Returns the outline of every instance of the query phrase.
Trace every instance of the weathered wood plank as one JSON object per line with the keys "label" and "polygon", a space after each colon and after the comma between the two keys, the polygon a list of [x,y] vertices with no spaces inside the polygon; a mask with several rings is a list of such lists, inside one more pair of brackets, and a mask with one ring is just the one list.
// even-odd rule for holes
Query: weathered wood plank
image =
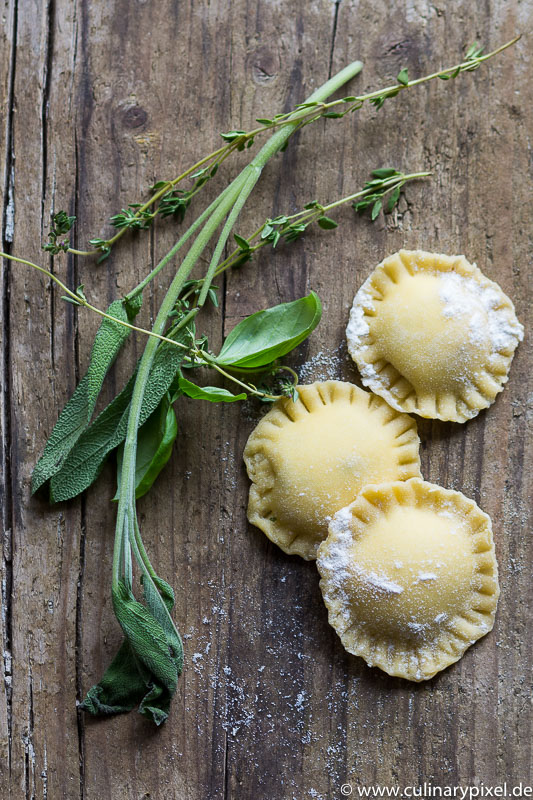
{"label": "weathered wood plank", "polygon": [[[0,371],[2,384],[0,395],[0,513],[2,536],[2,555],[0,571],[2,613],[0,617],[0,634],[2,643],[0,709],[0,777],[5,785],[9,784],[11,728],[12,724],[11,702],[12,696],[11,615],[12,560],[11,489],[10,485],[11,477],[9,442],[10,419],[9,364],[10,359],[8,311],[9,307],[8,278],[3,262],[1,268],[1,289],[0,322],[2,333],[2,346],[0,350]],[[6,1],[2,5],[2,17],[5,21],[0,33],[0,120],[0,185],[2,189],[2,211],[0,218],[3,248],[10,248],[12,238],[11,199],[12,188],[10,184],[11,170],[11,118],[14,57],[15,18],[14,9]]]}
{"label": "weathered wood plank", "polygon": [[[508,385],[493,407],[465,426],[420,422],[424,476],[474,497],[493,518],[503,589],[496,629],[456,665],[425,686],[413,686],[392,679],[347,655],[327,623],[314,566],[285,556],[245,522],[248,483],[241,462],[243,446],[261,411],[251,404],[221,408],[202,403],[180,403],[180,444],[154,491],[138,504],[143,535],[157,569],[177,590],[176,620],[185,638],[187,663],[168,723],[157,732],[135,714],[101,722],[76,717],[75,700],[102,674],[120,640],[109,597],[114,518],[112,466],[83,500],[53,509],[28,497],[29,474],[64,401],[86,367],[97,319],[63,307],[40,276],[9,267],[4,302],[4,369],[3,462],[5,531],[13,527],[13,588],[6,605],[13,664],[12,709],[0,699],[0,732],[12,732],[11,765],[0,776],[3,793],[14,798],[263,798],[339,797],[342,782],[370,784],[531,782],[531,557],[531,438],[527,433],[531,346],[520,346]],[[77,244],[106,231],[107,216],[138,197],[154,179],[171,176],[219,143],[217,132],[290,107],[345,62],[362,57],[366,69],[354,83],[358,90],[386,84],[406,65],[412,75],[449,63],[476,37],[491,47],[527,28],[532,2],[459,2],[453,8],[411,1],[396,15],[385,0],[315,0],[311,3],[238,2],[131,4],[57,0],[49,5],[22,0],[4,10],[6,25],[0,53],[2,186],[6,189],[9,135],[15,151],[15,222],[13,251],[43,263],[38,244],[52,208],[65,207],[78,215]],[[380,258],[402,246],[465,253],[510,294],[524,323],[530,316],[531,211],[528,134],[532,129],[531,55],[524,40],[512,52],[451,84],[437,82],[387,102],[383,109],[305,128],[267,169],[237,228],[244,235],[273,211],[295,210],[310,199],[329,200],[358,188],[373,167],[392,164],[404,169],[433,168],[433,181],[407,187],[398,215],[372,225],[342,209],[338,232],[309,232],[301,242],[259,255],[255,262],[224,279],[224,308],[211,314],[206,327],[213,349],[240,318],[254,310],[317,289],[325,305],[321,326],[290,363],[303,364],[303,378],[338,377],[359,382],[342,344],[348,309],[356,289]],[[84,281],[100,308],[133,285],[172,242],[177,230],[167,221],[148,235],[127,238],[104,265],[55,259],[71,285]],[[104,402],[121,386],[143,343],[132,340],[105,387]],[[237,155],[197,200],[199,209],[245,161]],[[163,276],[146,298],[141,321],[149,324],[169,276]],[[15,19],[18,23],[16,62],[10,58]],[[15,63],[14,100],[8,90]]]}
{"label": "weathered wood plank", "polygon": [[[11,727],[11,765],[4,791],[14,797],[75,796],[79,795],[78,738],[75,710],[76,692],[76,606],[80,517],[76,507],[50,510],[43,501],[29,501],[29,478],[35,455],[41,450],[51,423],[50,407],[62,405],[76,384],[73,313],[62,308],[46,279],[27,268],[9,267],[4,307],[8,324],[6,344],[10,357],[5,378],[8,391],[6,398],[10,493],[6,506],[12,537],[12,584],[6,608],[11,630],[12,682]],[[14,215],[13,248],[38,262],[42,260],[40,242],[58,191],[63,195],[70,175],[75,173],[74,140],[69,124],[71,109],[71,84],[75,20],[73,9],[64,7],[60,26],[52,5],[21,1],[14,7],[12,36],[16,39],[16,56],[14,61],[11,130]],[[52,268],[65,269],[65,263]]]}

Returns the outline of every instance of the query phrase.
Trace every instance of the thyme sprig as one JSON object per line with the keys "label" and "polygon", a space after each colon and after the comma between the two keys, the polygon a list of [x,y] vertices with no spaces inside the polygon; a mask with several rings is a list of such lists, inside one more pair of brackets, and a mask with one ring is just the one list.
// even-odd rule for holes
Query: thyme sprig
{"label": "thyme sprig", "polygon": [[[270,118],[258,118],[259,126],[247,131],[241,130],[231,130],[220,134],[226,144],[203,158],[172,180],[158,182],[151,187],[152,194],[146,202],[133,202],[109,219],[118,232],[108,239],[94,238],[90,240],[92,250],[77,250],[69,246],[67,240],[61,240],[56,244],[57,236],[67,233],[68,229],[54,236],[55,216],[50,234],[50,241],[44,248],[54,253],[66,251],[83,256],[100,256],[99,261],[107,257],[115,243],[129,230],[147,230],[158,216],[167,217],[172,216],[181,222],[192,199],[211,178],[215,176],[221,163],[235,152],[241,152],[254,144],[256,137],[296,122],[300,128],[321,118],[339,119],[360,109],[366,103],[370,103],[378,110],[383,107],[385,100],[395,97],[402,91],[435,79],[448,80],[457,78],[460,74],[478,69],[480,65],[516,43],[521,37],[517,36],[485,55],[482,47],[476,42],[468,48],[463,61],[450,67],[444,68],[417,79],[410,80],[406,68],[400,69],[395,84],[366,94],[350,96],[331,101],[307,101],[298,105],[290,112],[277,114]],[[193,186],[187,190],[176,189],[177,185],[188,178],[194,179]]]}

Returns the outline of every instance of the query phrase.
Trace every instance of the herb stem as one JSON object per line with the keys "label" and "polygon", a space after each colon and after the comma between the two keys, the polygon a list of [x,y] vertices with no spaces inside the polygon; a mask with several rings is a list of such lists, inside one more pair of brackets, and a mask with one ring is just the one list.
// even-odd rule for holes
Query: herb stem
{"label": "herb stem", "polygon": [[[298,126],[299,122],[290,122],[285,128],[274,133],[247,167],[234,180],[199,232],[174,278],[163,300],[153,327],[153,332],[161,335],[183,285],[213,235],[228,213],[229,217],[219,240],[219,244],[231,227],[236,220],[245,200],[252,190],[260,176],[264,166],[273,155],[278,152]],[[129,549],[128,540],[129,534],[126,522],[128,513],[135,513],[135,472],[137,441],[137,432],[145,390],[158,343],[154,338],[150,337],[146,344],[139,366],[131,398],[123,456],[113,562],[113,590],[118,590],[121,570],[120,566],[121,554]],[[361,62],[354,62],[328,81],[311,95],[308,102],[321,101],[330,95],[361,70]],[[217,266],[217,260],[213,254],[203,288],[208,287]]]}
{"label": "herb stem", "polygon": [[[407,175],[401,174],[392,178],[384,180],[382,186],[387,187],[387,192],[393,190],[398,185],[402,185],[409,180],[413,180],[431,176],[433,174],[428,171],[413,173]],[[371,194],[374,189],[372,188],[359,191],[355,193],[323,206],[322,207],[323,211],[329,211],[339,206],[347,203],[353,200],[366,195]]]}

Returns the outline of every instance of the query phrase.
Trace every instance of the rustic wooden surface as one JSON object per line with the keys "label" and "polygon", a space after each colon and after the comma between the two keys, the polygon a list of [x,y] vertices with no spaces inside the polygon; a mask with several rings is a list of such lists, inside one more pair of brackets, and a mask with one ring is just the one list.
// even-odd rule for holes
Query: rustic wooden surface
{"label": "rustic wooden surface", "polygon": [[[531,439],[528,435],[528,339],[519,348],[508,385],[493,407],[466,425],[420,422],[424,477],[464,492],[492,516],[503,589],[495,631],[436,679],[420,686],[394,680],[346,654],[326,618],[314,565],[285,556],[245,522],[247,483],[240,454],[259,413],[258,408],[181,403],[179,446],[153,492],[139,504],[143,534],[158,570],[177,590],[176,621],[185,638],[187,662],[167,725],[156,731],[136,713],[100,722],[76,714],[76,702],[101,674],[120,640],[109,597],[114,518],[112,468],[82,500],[55,507],[29,497],[30,472],[62,406],[85,368],[97,319],[66,306],[44,278],[24,267],[2,265],[2,602],[3,679],[0,697],[0,797],[99,800],[125,798],[331,800],[346,781],[366,785],[531,783],[532,602]],[[138,197],[155,178],[170,177],[218,143],[217,131],[250,126],[255,117],[290,108],[335,70],[357,57],[366,63],[352,91],[380,87],[406,65],[412,76],[452,64],[474,38],[492,47],[532,27],[533,0],[459,0],[453,2],[362,0],[161,2],[83,0],[0,0],[0,183],[3,194],[3,249],[47,264],[40,247],[52,209],[66,208],[78,216],[77,242],[105,233],[107,216]],[[531,39],[527,36],[513,49],[474,73],[447,84],[437,81],[346,120],[322,122],[304,130],[268,168],[237,229],[244,233],[273,211],[291,210],[314,198],[333,199],[360,186],[372,167],[393,164],[406,170],[433,169],[433,181],[408,187],[398,215],[372,225],[344,208],[338,232],[317,232],[226,277],[223,310],[211,314],[208,329],[214,346],[239,319],[252,311],[317,289],[326,309],[321,326],[293,359],[306,378],[335,377],[358,381],[341,342],[353,293],[377,262],[400,246],[467,254],[514,299],[520,319],[527,324],[532,251],[531,142],[533,115]],[[100,268],[89,261],[55,258],[52,267],[73,286],[84,281],[100,307],[130,288],[175,237],[175,226],[166,221],[147,235],[128,238]],[[104,393],[106,401],[121,384],[140,341],[118,362]],[[145,305],[143,321],[148,324],[165,282],[163,278]],[[236,173],[241,157],[223,167],[218,185]]]}

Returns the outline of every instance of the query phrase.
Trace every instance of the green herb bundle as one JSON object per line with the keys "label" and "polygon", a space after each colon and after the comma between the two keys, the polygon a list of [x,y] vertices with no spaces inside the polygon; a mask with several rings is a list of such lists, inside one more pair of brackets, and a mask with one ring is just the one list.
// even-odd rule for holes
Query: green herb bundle
{"label": "green herb bundle", "polygon": [[[512,42],[485,56],[476,44],[459,65],[410,81],[406,69],[401,70],[394,85],[376,92],[329,101],[329,97],[360,71],[361,62],[354,62],[324,84],[291,112],[257,120],[259,127],[249,131],[234,130],[221,134],[225,144],[172,180],[156,182],[147,201],[132,203],[109,220],[117,232],[108,239],[92,238],[90,251],[71,249],[68,235],[75,219],[62,211],[55,214],[45,250],[55,256],[63,252],[104,259],[127,230],[147,230],[158,216],[182,221],[192,202],[207,181],[213,179],[224,159],[251,147],[260,134],[273,133],[252,160],[184,232],[172,248],[134,289],[102,311],[88,301],[83,284],[73,291],[47,269],[3,252],[0,256],[34,267],[63,288],[65,300],[99,314],[103,319],[93,343],[89,367],[55,425],[32,475],[32,492],[46,488],[53,503],[75,498],[95,481],[110,453],[116,453],[118,485],[116,494],[117,516],[112,573],[112,605],[125,637],[121,647],[99,683],[89,691],[81,707],[93,714],[111,714],[135,709],[158,724],[165,721],[183,664],[183,645],[171,615],[174,599],[172,587],[156,574],[143,544],[136,511],[136,500],[148,492],[171,455],[178,429],[174,405],[181,395],[212,402],[236,402],[252,395],[266,401],[297,394],[297,375],[280,361],[313,331],[321,319],[321,303],[316,294],[254,313],[235,326],[217,355],[211,351],[207,338],[197,331],[197,317],[207,302],[218,305],[217,292],[213,282],[227,268],[240,266],[250,260],[258,249],[298,239],[312,223],[327,231],[338,226],[329,214],[342,204],[351,203],[358,212],[369,210],[372,221],[382,212],[393,212],[405,182],[430,175],[427,171],[405,174],[392,168],[377,169],[360,191],[329,203],[307,202],[299,212],[272,217],[246,237],[234,231],[239,215],[268,161],[286,147],[293,132],[322,118],[341,118],[370,102],[379,110],[387,99],[433,78],[446,80],[477,68],[482,62],[509,46]],[[123,389],[93,421],[94,411],[104,380],[132,330],[147,335],[144,352]],[[173,262],[186,244],[188,249],[171,281],[150,331],[133,324],[142,306],[143,291],[156,276]],[[199,385],[189,378],[199,366],[213,369],[237,387],[233,392],[225,388]],[[212,248],[207,269],[200,279],[190,277],[206,249]],[[140,575],[143,603],[134,594],[134,563]],[[229,256],[222,258],[231,236],[235,244]],[[193,180],[189,189],[179,188],[186,179]]]}

